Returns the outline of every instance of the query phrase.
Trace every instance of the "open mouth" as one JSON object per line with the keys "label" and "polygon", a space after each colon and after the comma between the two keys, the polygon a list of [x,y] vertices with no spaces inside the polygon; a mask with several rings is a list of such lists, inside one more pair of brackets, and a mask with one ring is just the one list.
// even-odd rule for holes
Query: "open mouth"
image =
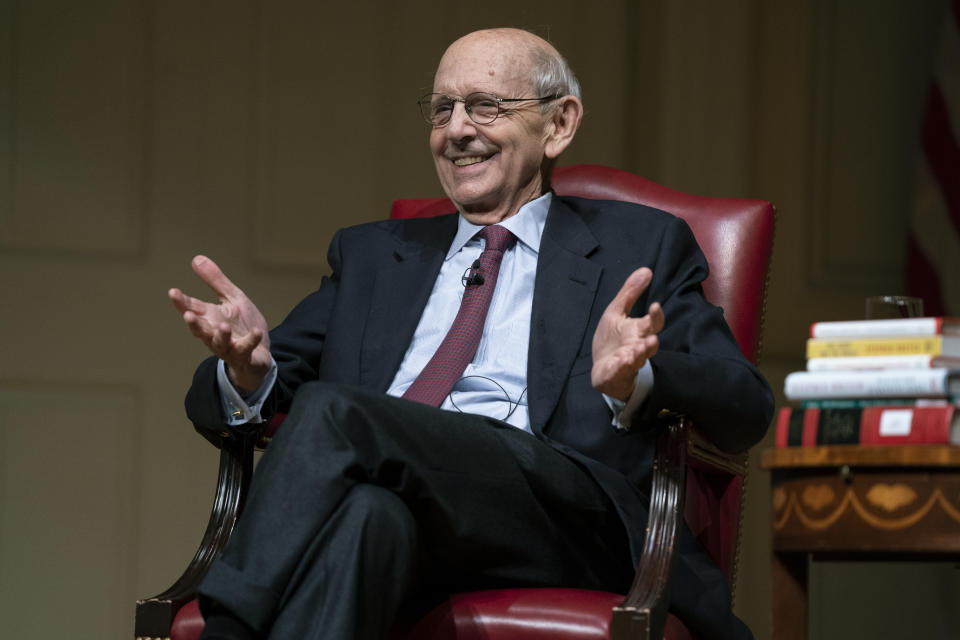
{"label": "open mouth", "polygon": [[457,167],[463,167],[473,165],[483,162],[488,159],[483,156],[471,156],[467,157],[463,157],[454,159],[453,162]]}

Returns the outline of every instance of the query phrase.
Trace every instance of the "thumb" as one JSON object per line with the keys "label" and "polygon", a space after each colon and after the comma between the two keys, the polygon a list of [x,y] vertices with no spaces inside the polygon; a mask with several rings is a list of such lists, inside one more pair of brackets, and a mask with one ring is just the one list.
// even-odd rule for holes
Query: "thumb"
{"label": "thumb", "polygon": [[646,267],[642,267],[630,274],[617,294],[607,307],[607,313],[615,313],[622,316],[627,316],[639,298],[648,287],[652,279],[652,271]]}
{"label": "thumb", "polygon": [[203,255],[198,255],[193,258],[191,265],[196,274],[214,291],[221,300],[227,299],[236,296],[240,291],[238,287],[227,277],[213,260]]}

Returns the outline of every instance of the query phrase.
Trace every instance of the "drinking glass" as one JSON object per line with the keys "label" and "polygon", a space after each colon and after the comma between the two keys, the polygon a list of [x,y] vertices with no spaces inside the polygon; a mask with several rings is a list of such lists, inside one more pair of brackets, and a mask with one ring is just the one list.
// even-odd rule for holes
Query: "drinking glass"
{"label": "drinking glass", "polygon": [[865,307],[865,319],[887,319],[913,317],[923,317],[923,299],[916,297],[895,295],[867,296]]}

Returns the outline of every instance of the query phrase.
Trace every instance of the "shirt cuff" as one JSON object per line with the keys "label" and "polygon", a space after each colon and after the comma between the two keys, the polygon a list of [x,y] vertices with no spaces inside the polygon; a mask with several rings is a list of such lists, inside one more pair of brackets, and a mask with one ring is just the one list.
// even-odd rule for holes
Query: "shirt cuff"
{"label": "shirt cuff", "polygon": [[633,416],[647,398],[653,386],[654,379],[652,367],[648,359],[644,365],[637,373],[633,390],[626,402],[603,394],[604,399],[613,413],[612,425],[619,431],[629,431]]}
{"label": "shirt cuff", "polygon": [[263,405],[274,385],[277,377],[277,364],[271,357],[271,365],[262,384],[255,392],[245,399],[241,396],[228,377],[224,361],[218,361],[217,379],[224,416],[227,425],[233,426],[251,423],[262,423],[263,419],[260,414]]}

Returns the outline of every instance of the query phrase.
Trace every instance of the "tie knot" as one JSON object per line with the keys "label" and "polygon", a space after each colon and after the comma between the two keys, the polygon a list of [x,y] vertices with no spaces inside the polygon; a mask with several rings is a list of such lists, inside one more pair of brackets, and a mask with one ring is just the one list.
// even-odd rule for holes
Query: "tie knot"
{"label": "tie knot", "polygon": [[502,253],[512,245],[516,238],[509,230],[499,225],[488,225],[477,234],[484,239],[486,243],[485,250],[494,250]]}

